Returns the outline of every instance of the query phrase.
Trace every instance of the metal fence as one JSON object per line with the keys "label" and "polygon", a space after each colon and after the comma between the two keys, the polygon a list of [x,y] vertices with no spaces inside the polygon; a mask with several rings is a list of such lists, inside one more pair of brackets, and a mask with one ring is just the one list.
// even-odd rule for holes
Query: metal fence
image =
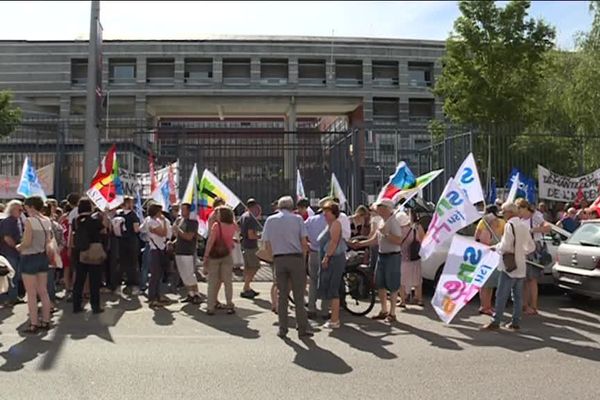
{"label": "metal fence", "polygon": [[[111,119],[108,130],[104,127],[101,136],[101,154],[105,153],[112,144],[117,144],[119,166],[131,172],[149,172],[149,153],[155,154],[157,167],[179,160],[180,164],[180,190],[183,191],[194,163],[198,166],[200,174],[205,167],[213,172],[235,193],[242,199],[254,196],[265,208],[278,197],[285,194],[295,195],[296,169],[301,170],[306,195],[315,200],[329,193],[331,172],[335,173],[353,206],[356,193],[360,194],[361,177],[358,167],[358,131],[324,132],[309,129],[296,132],[284,132],[271,129],[233,129],[197,130],[185,128],[155,126],[151,121],[135,119]],[[54,162],[54,197],[63,198],[70,192],[83,193],[83,153],[85,121],[81,119],[28,119],[23,121],[13,134],[0,140],[0,176],[14,176],[20,174],[24,158],[29,155],[38,169]]]}

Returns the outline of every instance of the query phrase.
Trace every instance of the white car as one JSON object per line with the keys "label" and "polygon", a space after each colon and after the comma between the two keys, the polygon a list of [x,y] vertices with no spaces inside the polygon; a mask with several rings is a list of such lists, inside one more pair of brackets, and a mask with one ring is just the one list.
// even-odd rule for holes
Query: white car
{"label": "white car", "polygon": [[[422,261],[422,273],[423,279],[437,283],[443,269],[450,247],[451,239],[436,246],[430,257]],[[570,236],[570,233],[550,223],[552,229],[552,233],[545,235],[544,240],[548,246],[548,250],[553,260],[556,260],[556,256],[559,244]],[[544,267],[544,274],[539,283],[542,284],[554,284],[554,279],[552,275],[552,267],[554,263],[550,263]],[[458,232],[460,235],[471,238],[475,242],[473,236],[476,225],[474,224]]]}

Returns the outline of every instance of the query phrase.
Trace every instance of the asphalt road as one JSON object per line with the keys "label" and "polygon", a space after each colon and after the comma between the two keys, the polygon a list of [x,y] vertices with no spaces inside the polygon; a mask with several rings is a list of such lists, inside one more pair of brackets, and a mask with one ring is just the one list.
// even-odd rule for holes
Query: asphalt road
{"label": "asphalt road", "polygon": [[[101,317],[90,314],[76,315],[62,311],[56,316],[57,328],[42,336],[26,336],[18,331],[26,326],[26,305],[0,310],[0,399],[62,399],[368,399],[596,399],[600,398],[600,302],[574,303],[565,296],[554,294],[542,297],[542,315],[525,319],[522,333],[498,332],[480,332],[477,327],[488,318],[477,315],[474,305],[462,311],[452,325],[446,326],[438,320],[431,308],[403,311],[394,325],[343,315],[344,327],[334,332],[321,331],[311,340],[303,342],[291,333],[288,341],[276,337],[275,319],[266,300],[269,284],[255,285],[262,294],[255,302],[237,298],[238,315],[219,314],[211,318],[196,306],[176,304],[155,313],[143,302],[112,298],[106,304],[107,311]],[[236,295],[242,286],[235,284]]]}

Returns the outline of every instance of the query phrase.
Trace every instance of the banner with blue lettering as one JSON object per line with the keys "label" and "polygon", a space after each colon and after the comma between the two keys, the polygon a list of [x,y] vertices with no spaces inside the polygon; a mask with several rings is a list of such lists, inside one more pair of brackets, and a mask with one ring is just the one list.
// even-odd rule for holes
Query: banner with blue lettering
{"label": "banner with blue lettering", "polygon": [[530,177],[526,176],[523,172],[516,168],[513,168],[509,176],[509,179],[506,185],[506,189],[510,190],[513,182],[518,173],[519,185],[518,183],[516,198],[523,198],[527,199],[529,203],[536,204],[536,180]]}
{"label": "banner with blue lettering", "polygon": [[484,197],[481,182],[473,154],[470,153],[459,168],[455,176],[455,181],[464,189],[468,196],[471,203],[476,204],[485,201]]}
{"label": "banner with blue lettering", "polygon": [[497,252],[491,251],[490,247],[477,242],[472,238],[459,235],[454,235],[442,274],[431,302],[434,309],[442,321],[449,324],[461,309],[478,293],[499,263],[500,257]]}

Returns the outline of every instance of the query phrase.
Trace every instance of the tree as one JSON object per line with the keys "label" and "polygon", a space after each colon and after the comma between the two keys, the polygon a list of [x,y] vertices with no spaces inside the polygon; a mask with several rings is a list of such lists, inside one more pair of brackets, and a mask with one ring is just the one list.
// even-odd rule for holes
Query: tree
{"label": "tree", "polygon": [[446,53],[443,59],[443,72],[437,81],[434,93],[444,99],[444,111],[448,118],[455,123],[472,124],[478,126],[489,124],[521,123],[528,120],[531,107],[531,93],[536,90],[541,78],[540,66],[546,53],[552,48],[555,35],[554,29],[543,22],[527,18],[530,5],[529,1],[511,1],[503,8],[498,8],[492,0],[484,1],[459,1],[459,8],[462,15],[454,22],[454,31],[447,40]]}
{"label": "tree", "polygon": [[9,92],[0,92],[0,138],[9,135],[15,128],[19,124],[21,117],[21,113],[20,109],[11,105],[11,96]]}

